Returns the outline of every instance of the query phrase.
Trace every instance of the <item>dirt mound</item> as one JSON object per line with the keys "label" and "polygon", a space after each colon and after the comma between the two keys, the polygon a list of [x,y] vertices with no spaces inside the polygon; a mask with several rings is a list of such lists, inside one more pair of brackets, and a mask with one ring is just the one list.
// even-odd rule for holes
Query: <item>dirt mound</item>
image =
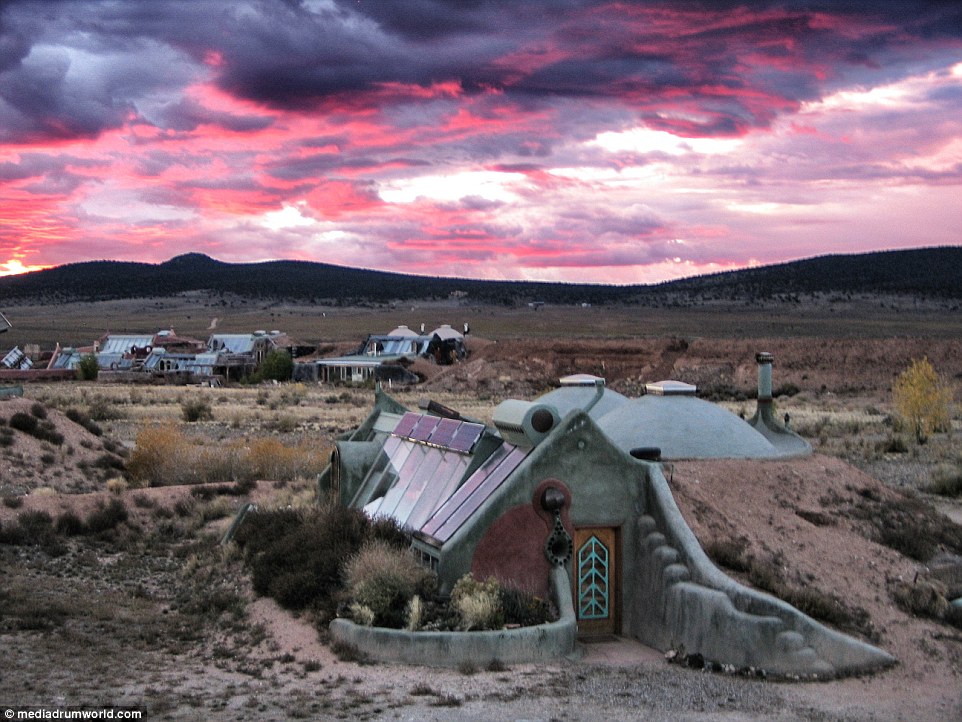
{"label": "dirt mound", "polygon": [[103,489],[107,479],[120,475],[123,468],[120,448],[110,440],[103,438],[97,425],[80,412],[69,411],[70,416],[56,409],[46,407],[43,403],[26,398],[7,398],[0,401],[0,430],[0,495],[9,496],[23,495],[42,487],[48,487],[59,492],[80,493]]}
{"label": "dirt mound", "polygon": [[[921,505],[910,518],[895,517],[892,510],[913,507],[912,500],[838,459],[816,455],[810,458],[785,461],[732,461],[676,462],[667,469],[673,494],[685,518],[704,548],[727,561],[727,572],[748,581],[777,584],[783,589],[797,590],[800,599],[808,601],[816,615],[826,615],[831,624],[892,652],[906,668],[921,669],[936,661],[948,665],[954,675],[962,675],[962,658],[958,654],[958,638],[944,625],[907,613],[894,601],[896,583],[918,583],[926,574],[926,562],[941,550],[937,539],[917,548],[923,559],[915,560],[892,547],[911,552],[933,532],[962,543],[958,527]],[[910,526],[894,528],[899,518]],[[930,529],[928,519],[941,527]]]}

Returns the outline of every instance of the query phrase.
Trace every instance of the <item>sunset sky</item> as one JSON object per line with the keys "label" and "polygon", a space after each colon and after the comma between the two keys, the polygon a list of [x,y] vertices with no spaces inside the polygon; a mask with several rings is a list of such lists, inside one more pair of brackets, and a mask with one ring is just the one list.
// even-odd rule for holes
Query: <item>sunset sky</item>
{"label": "sunset sky", "polygon": [[955,2],[607,2],[587,0],[433,0],[95,1],[0,1],[0,274],[95,259],[159,262],[192,250],[229,262],[294,259],[412,273],[480,278],[642,283],[833,253],[962,244],[962,4]]}

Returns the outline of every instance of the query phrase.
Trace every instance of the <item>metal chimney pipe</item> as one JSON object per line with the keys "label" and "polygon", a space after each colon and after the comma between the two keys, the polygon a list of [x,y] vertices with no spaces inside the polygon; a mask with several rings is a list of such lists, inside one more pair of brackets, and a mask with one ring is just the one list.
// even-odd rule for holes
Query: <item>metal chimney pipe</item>
{"label": "metal chimney pipe", "polygon": [[772,366],[774,358],[772,354],[768,352],[760,352],[756,354],[756,360],[758,364],[758,386],[757,397],[759,401],[765,400],[770,402],[772,398]]}
{"label": "metal chimney pipe", "polygon": [[772,373],[773,355],[768,352],[760,352],[755,354],[758,365],[758,383],[756,412],[750,423],[757,428],[763,427],[772,430],[778,430],[780,426],[773,418]]}

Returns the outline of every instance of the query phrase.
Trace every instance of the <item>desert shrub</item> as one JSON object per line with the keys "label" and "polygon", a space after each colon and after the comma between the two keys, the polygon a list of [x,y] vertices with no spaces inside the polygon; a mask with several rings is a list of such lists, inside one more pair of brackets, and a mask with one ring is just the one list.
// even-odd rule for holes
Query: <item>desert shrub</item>
{"label": "desert shrub", "polygon": [[256,481],[250,480],[240,480],[233,483],[209,484],[200,484],[191,489],[191,496],[206,500],[212,499],[217,496],[244,496],[251,492],[256,486]]}
{"label": "desert shrub", "polygon": [[891,597],[899,607],[910,614],[938,619],[943,619],[949,611],[949,603],[945,596],[945,588],[938,583],[927,580],[918,580],[914,583],[898,580],[890,584],[889,591]]}
{"label": "desert shrub", "polygon": [[9,426],[40,440],[47,441],[56,445],[61,445],[64,440],[63,435],[57,431],[56,427],[51,421],[44,419],[40,419],[34,415],[22,412],[16,412],[10,417]]}
{"label": "desert shrub", "polygon": [[348,606],[348,611],[351,619],[357,624],[364,626],[374,626],[377,617],[373,610],[365,605],[355,602],[351,602]]}
{"label": "desert shrub", "polygon": [[6,495],[2,495],[2,504],[8,508],[15,509],[22,507],[23,502],[23,496]]}
{"label": "desert shrub", "polygon": [[44,405],[36,401],[31,407],[30,411],[32,415],[38,419],[42,420],[47,418],[47,411]]}
{"label": "desert shrub", "polygon": [[57,533],[67,536],[76,536],[86,533],[87,529],[85,524],[75,512],[71,511],[66,511],[57,518],[55,526]]}
{"label": "desert shrub", "polygon": [[[360,510],[331,506],[295,515],[275,512],[259,512],[249,516],[234,538],[245,550],[251,570],[254,589],[260,594],[272,597],[285,608],[298,609],[314,606],[332,616],[336,608],[343,567],[351,556],[357,552],[368,536],[369,530],[366,518]],[[279,528],[259,539],[253,536],[253,530],[279,517]],[[248,524],[256,519],[255,526]]]}
{"label": "desert shrub", "polygon": [[98,421],[105,421],[122,418],[123,414],[116,404],[107,396],[98,394],[93,396],[87,403],[87,414],[89,418]]}
{"label": "desert shrub", "polygon": [[275,438],[260,438],[251,441],[246,457],[246,465],[252,478],[278,481],[283,480],[294,480],[300,478],[313,478],[323,470],[328,460],[318,447],[303,445],[292,447],[286,446]]}
{"label": "desert shrub", "polygon": [[505,624],[517,624],[523,626],[532,626],[557,620],[557,610],[546,600],[517,587],[508,585],[501,588],[501,603]]}
{"label": "desert shrub", "polygon": [[409,599],[405,609],[405,623],[404,628],[410,631],[417,631],[422,627],[425,615],[425,606],[420,595],[416,594]]}
{"label": "desert shrub", "polygon": [[460,627],[465,630],[488,630],[501,628],[504,623],[504,615],[501,603],[501,587],[495,579],[489,579],[483,582],[476,581],[470,573],[458,579],[452,590],[450,603],[452,610],[456,612],[460,621]]}
{"label": "desert shrub", "polygon": [[344,572],[345,590],[349,598],[354,602],[370,609],[376,625],[398,628],[406,625],[405,612],[413,596],[433,593],[436,585],[435,575],[419,563],[409,549],[401,549],[386,541],[379,539],[371,539],[347,562]]}
{"label": "desert shrub", "polygon": [[127,464],[127,471],[131,479],[137,482],[151,486],[159,486],[178,483],[182,479],[184,466],[189,464],[187,451],[190,445],[184,436],[172,425],[151,425],[141,430],[137,435],[135,445]]}
{"label": "desert shrub", "polygon": [[[369,539],[378,538],[379,532],[361,510],[344,508],[335,503],[306,511],[291,510],[259,511],[248,515],[234,537],[235,542],[243,549],[246,562],[251,571],[254,588],[259,594],[270,596],[283,606],[293,609],[314,608],[324,619],[333,617],[342,596],[344,567]],[[404,546],[410,545],[410,538],[405,538]]]}
{"label": "desert shrub", "polygon": [[879,452],[892,454],[896,453],[900,454],[908,452],[908,447],[903,437],[897,434],[890,434],[887,438],[876,445],[876,448]]}
{"label": "desert shrub", "polygon": [[272,429],[280,433],[289,433],[295,431],[297,428],[297,420],[292,414],[279,414],[273,421],[271,425]]}
{"label": "desert shrub", "polygon": [[14,430],[7,426],[0,426],[0,447],[8,447],[13,445],[15,438]]}
{"label": "desert shrub", "polygon": [[704,545],[704,551],[716,565],[738,572],[748,572],[750,567],[745,555],[744,545],[733,540],[714,540]]}
{"label": "desert shrub", "polygon": [[250,472],[245,463],[243,447],[236,445],[200,446],[192,445],[189,448],[190,455],[186,460],[185,468],[181,468],[183,483],[211,483],[222,482],[238,478],[246,477]]}
{"label": "desert shrub", "polygon": [[132,498],[133,502],[136,507],[144,509],[150,509],[157,506],[157,502],[151,498],[142,493],[137,493]]}
{"label": "desert shrub", "polygon": [[102,428],[86,414],[76,408],[70,407],[64,412],[65,416],[70,420],[86,429],[90,433],[96,436],[102,436],[103,432]]}
{"label": "desert shrub", "polygon": [[3,529],[0,541],[11,544],[24,546],[29,545],[46,545],[50,543],[54,535],[53,519],[47,512],[40,510],[24,511],[18,515],[16,525]]}
{"label": "desert shrub", "polygon": [[94,510],[87,517],[86,524],[88,531],[95,534],[114,529],[121,524],[127,521],[128,517],[128,512],[123,502],[113,497],[108,503]]}
{"label": "desert shrub", "polygon": [[800,393],[800,388],[796,385],[792,383],[784,383],[773,390],[772,395],[775,398],[784,396],[788,397],[792,397]]}
{"label": "desert shrub", "polygon": [[274,544],[287,535],[292,533],[304,523],[304,512],[289,508],[271,510],[259,510],[248,515],[237,531],[234,540],[245,552],[249,556],[258,554]]}
{"label": "desert shrub", "polygon": [[184,401],[181,405],[182,418],[189,423],[206,420],[212,420],[213,414],[210,402],[202,398],[192,398]]}
{"label": "desert shrub", "polygon": [[9,426],[13,428],[28,434],[33,435],[37,429],[39,424],[37,417],[23,412],[16,412],[9,419]]}
{"label": "desert shrub", "polygon": [[125,461],[120,457],[111,453],[104,453],[97,457],[93,462],[94,467],[106,470],[120,471],[122,472],[125,468]]}
{"label": "desert shrub", "polygon": [[236,511],[228,498],[220,497],[200,507],[200,520],[204,523],[230,516]]}
{"label": "desert shrub", "polygon": [[928,491],[932,493],[944,496],[962,496],[962,463],[957,462],[955,463],[940,463],[932,471],[930,484],[928,486]]}
{"label": "desert shrub", "polygon": [[914,434],[918,443],[923,443],[932,432],[949,430],[951,416],[950,411],[952,396],[951,390],[939,377],[931,363],[927,358],[913,360],[909,368],[900,375],[893,386],[893,401],[901,423]]}
{"label": "desert shrub", "polygon": [[342,662],[364,663],[368,660],[358,647],[349,643],[339,640],[335,640],[331,645],[331,652]]}
{"label": "desert shrub", "polygon": [[107,481],[106,485],[108,492],[117,495],[121,494],[128,489],[128,484],[126,480],[117,476],[116,478],[112,478]]}
{"label": "desert shrub", "polygon": [[91,381],[96,380],[99,374],[99,364],[95,355],[91,354],[85,354],[79,361],[76,370],[77,378],[80,380]]}

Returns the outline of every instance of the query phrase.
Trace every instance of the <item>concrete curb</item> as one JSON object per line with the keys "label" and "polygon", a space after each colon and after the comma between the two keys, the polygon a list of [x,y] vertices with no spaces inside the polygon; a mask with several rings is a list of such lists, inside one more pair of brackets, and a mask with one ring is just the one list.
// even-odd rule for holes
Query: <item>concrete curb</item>
{"label": "concrete curb", "polygon": [[495,663],[508,665],[552,661],[574,654],[577,637],[577,625],[571,599],[569,577],[563,566],[552,569],[552,584],[559,610],[559,621],[530,627],[489,631],[463,632],[419,632],[358,625],[346,619],[335,619],[329,626],[331,635],[336,641],[353,646],[370,659],[381,662],[390,662],[437,667],[456,668],[463,665],[485,668]]}

